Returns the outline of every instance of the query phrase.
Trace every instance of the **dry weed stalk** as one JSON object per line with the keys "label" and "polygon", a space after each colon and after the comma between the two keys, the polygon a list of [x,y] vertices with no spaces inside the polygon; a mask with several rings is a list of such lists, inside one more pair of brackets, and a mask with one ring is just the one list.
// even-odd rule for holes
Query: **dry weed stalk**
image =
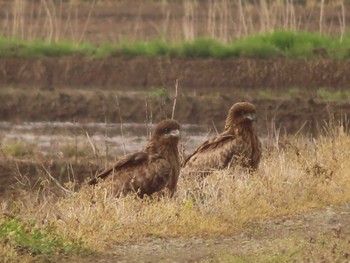
{"label": "dry weed stalk", "polygon": [[[223,42],[227,42],[234,38],[237,38],[251,34],[270,32],[277,29],[281,29],[295,31],[300,29],[303,30],[309,26],[305,24],[303,29],[301,21],[302,17],[300,10],[305,10],[300,8],[296,11],[298,5],[294,0],[278,1],[279,0],[272,1],[260,0],[252,4],[240,0],[235,3],[225,0],[218,1],[209,1],[203,5],[207,10],[205,20],[207,25],[205,35],[212,38],[217,39]],[[195,13],[191,12],[191,0],[184,5],[184,39],[193,39],[192,36],[199,36],[198,28],[193,26],[193,20],[195,21],[203,18],[199,18],[199,13]],[[321,4],[319,22],[320,31],[324,31],[323,19],[325,6]],[[237,9],[238,16],[232,16]],[[327,4],[327,8],[335,8],[332,6]],[[186,37],[190,34],[187,32],[191,32],[191,37]],[[189,16],[193,19],[188,19]],[[188,15],[190,12],[191,16]]]}
{"label": "dry weed stalk", "polygon": [[[82,28],[79,28],[77,24],[78,16],[78,6],[71,2],[67,3],[63,0],[56,1],[52,0],[40,0],[38,4],[37,1],[16,0],[8,5],[12,8],[6,12],[6,18],[2,28],[3,36],[4,36],[29,40],[38,39],[42,39],[50,43],[60,41],[64,39],[72,38],[73,41],[80,43],[84,40],[86,32],[88,28],[92,14],[96,5],[97,0],[93,0],[89,5],[89,11]],[[67,9],[68,14],[68,18],[64,18],[64,10]],[[72,18],[74,15],[74,21]]]}
{"label": "dry weed stalk", "polygon": [[148,103],[148,98],[146,98],[145,103],[146,122],[146,136],[148,139],[151,135],[153,119],[153,113],[152,109],[151,104]]}
{"label": "dry weed stalk", "polygon": [[[311,1],[303,5],[294,0],[266,0],[248,1],[210,0],[202,2],[195,0],[178,2],[181,9],[173,8],[176,3],[169,1],[163,1],[159,4],[153,3],[160,6],[159,11],[162,17],[160,22],[147,18],[147,23],[155,33],[151,38],[160,37],[166,40],[176,41],[183,40],[192,40],[199,37],[209,37],[225,42],[252,34],[269,32],[279,29],[289,30],[293,31],[298,30],[306,31],[311,29],[322,33],[329,32],[335,35],[335,29],[340,35],[341,41],[346,30],[346,1],[342,0],[335,1]],[[25,39],[43,39],[49,42],[56,42],[62,40],[70,40],[80,43],[86,40],[86,36],[94,17],[95,10],[103,5],[107,5],[112,3],[100,3],[96,0],[87,2],[83,1],[46,0],[34,1],[16,0],[7,4],[8,9],[3,12],[4,18],[0,28],[3,36]],[[134,19],[130,23],[130,33],[124,37],[133,41],[138,40],[149,40],[150,36],[144,33],[145,18],[141,1],[135,5]],[[81,6],[84,2],[85,17],[82,22],[81,15]],[[105,41],[111,37],[110,31],[104,38],[99,37],[98,41]],[[120,41],[121,33],[113,32],[117,35],[116,39]],[[116,8],[120,8],[120,2],[113,4]],[[339,23],[339,30],[333,27]]]}
{"label": "dry weed stalk", "polygon": [[109,151],[108,142],[108,128],[107,113],[107,107],[105,103],[106,102],[103,102],[103,106],[104,122],[104,128],[105,126],[104,133],[104,139],[105,153],[104,158],[105,166],[105,170],[108,166],[108,161],[107,159]]}
{"label": "dry weed stalk", "polygon": [[340,37],[340,42],[344,41],[343,40],[344,35],[346,27],[346,20],[345,9],[344,0],[341,0],[340,4],[341,6],[341,15],[338,15],[339,19],[340,29],[341,34]]}
{"label": "dry weed stalk", "polygon": [[322,34],[324,30],[323,28],[324,26],[324,8],[325,4],[324,0],[321,0],[320,9],[319,27],[319,31],[321,35]]}
{"label": "dry weed stalk", "polygon": [[98,153],[97,153],[95,144],[94,144],[89,135],[87,131],[86,134],[86,135],[88,139],[88,141],[93,151],[93,154],[96,159],[98,159]]}
{"label": "dry weed stalk", "polygon": [[175,84],[175,93],[174,100],[173,104],[172,111],[171,119],[174,119],[175,115],[175,110],[177,101],[178,91],[178,79],[176,79]]}
{"label": "dry weed stalk", "polygon": [[183,24],[183,28],[184,40],[193,40],[195,37],[195,16],[196,4],[197,6],[196,0],[192,0],[194,1],[183,1],[184,9]]}
{"label": "dry weed stalk", "polygon": [[238,3],[239,20],[238,25],[238,37],[245,36],[249,35],[248,34],[248,30],[245,13],[245,9],[244,11],[242,0],[239,0]]}
{"label": "dry weed stalk", "polygon": [[120,129],[121,135],[123,139],[123,143],[122,141],[123,146],[124,154],[128,153],[126,151],[125,140],[123,126],[123,122],[121,112],[118,96],[116,94],[116,100],[117,110],[119,118],[120,124]]}
{"label": "dry weed stalk", "polygon": [[93,0],[91,3],[89,10],[88,15],[86,19],[84,24],[83,29],[81,32],[78,42],[79,43],[81,43],[84,39],[88,26],[90,22],[91,16],[97,1],[98,0]]}

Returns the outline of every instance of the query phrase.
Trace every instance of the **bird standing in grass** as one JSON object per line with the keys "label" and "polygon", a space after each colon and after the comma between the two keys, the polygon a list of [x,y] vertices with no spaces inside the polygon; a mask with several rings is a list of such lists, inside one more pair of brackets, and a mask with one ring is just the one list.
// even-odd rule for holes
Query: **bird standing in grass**
{"label": "bird standing in grass", "polygon": [[223,132],[217,136],[206,141],[201,145],[189,156],[185,160],[183,172],[184,177],[201,177],[205,176],[214,170],[219,170],[229,168],[238,165],[254,170],[258,167],[261,157],[261,143],[253,126],[253,122],[256,121],[256,108],[253,104],[246,102],[240,102],[234,104],[230,109],[227,116]]}
{"label": "bird standing in grass", "polygon": [[163,120],[157,124],[147,145],[143,151],[123,156],[111,167],[102,172],[89,182],[90,185],[94,185],[100,180],[107,179],[112,186],[114,194],[118,196],[135,192],[141,198],[145,195],[150,195],[167,189],[172,197],[176,189],[180,168],[179,160],[178,145],[180,134],[180,126],[178,122],[174,120]]}

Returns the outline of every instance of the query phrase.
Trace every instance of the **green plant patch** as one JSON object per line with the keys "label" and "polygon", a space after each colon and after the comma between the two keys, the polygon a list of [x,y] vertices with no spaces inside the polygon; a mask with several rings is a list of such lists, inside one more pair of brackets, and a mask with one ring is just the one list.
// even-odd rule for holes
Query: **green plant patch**
{"label": "green plant patch", "polygon": [[162,87],[154,87],[150,92],[150,96],[153,97],[167,97],[169,94],[168,90],[166,88]]}
{"label": "green plant patch", "polygon": [[2,149],[3,153],[7,156],[14,157],[22,157],[31,156],[35,154],[35,147],[32,145],[21,141],[15,140],[11,141],[9,141],[5,143],[2,145]]}
{"label": "green plant patch", "polygon": [[350,98],[350,91],[344,91],[338,90],[332,91],[322,88],[320,89],[318,89],[316,93],[317,97],[324,100],[336,101],[340,101],[345,100]]}
{"label": "green plant patch", "polygon": [[68,41],[62,42],[49,43],[37,40],[38,41],[28,41],[12,39],[6,39],[0,38],[0,57],[30,57],[28,58],[45,56],[58,57],[74,55],[88,56],[93,54],[95,50],[92,45],[88,43],[84,43],[80,44],[74,43]]}
{"label": "green plant patch", "polygon": [[32,57],[51,56],[58,57],[75,55],[101,58],[117,56],[162,56],[177,57],[198,58],[217,57],[215,58],[238,57],[260,58],[264,59],[282,57],[294,59],[315,59],[319,58],[338,59],[346,59],[350,58],[350,37],[346,36],[340,42],[340,39],[315,33],[305,32],[276,31],[271,33],[251,36],[239,39],[235,39],[228,43],[223,43],[217,40],[208,38],[199,38],[191,41],[179,42],[168,42],[160,38],[149,41],[137,42],[131,42],[127,40],[123,40],[118,43],[105,43],[98,45],[94,45],[90,43],[75,43],[67,41],[49,43],[44,41],[30,41],[0,38],[0,57]]}
{"label": "green plant patch", "polygon": [[25,222],[18,219],[10,219],[8,220],[2,220],[0,224],[0,238],[3,242],[10,243],[17,251],[25,253],[38,254],[46,254],[69,253],[76,253],[80,252],[84,250],[83,245],[80,241],[68,240],[65,239],[60,235],[55,232],[53,228],[49,227],[45,227],[41,228],[36,225],[35,221],[29,222]]}
{"label": "green plant patch", "polygon": [[91,148],[90,148],[86,146],[71,144],[64,144],[60,149],[64,157],[69,158],[78,157],[83,158],[81,157],[86,157],[90,156],[91,158]]}
{"label": "green plant patch", "polygon": [[303,90],[297,87],[293,87],[291,88],[283,91],[279,90],[266,88],[262,88],[258,90],[256,94],[258,98],[265,99],[277,99],[275,98],[284,99],[291,99],[295,98],[308,94],[307,91],[308,90]]}
{"label": "green plant patch", "polygon": [[265,40],[265,39],[258,36],[248,38],[233,42],[231,45],[232,45],[231,50],[232,48],[232,54],[239,56],[247,57],[252,58],[272,58],[274,57],[283,56],[283,52],[282,52],[276,47],[272,44]]}

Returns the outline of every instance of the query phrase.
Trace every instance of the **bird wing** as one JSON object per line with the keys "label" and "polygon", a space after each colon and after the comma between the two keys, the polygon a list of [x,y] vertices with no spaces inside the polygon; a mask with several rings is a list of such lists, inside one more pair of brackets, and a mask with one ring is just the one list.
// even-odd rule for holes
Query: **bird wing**
{"label": "bird wing", "polygon": [[136,166],[148,161],[148,156],[146,152],[139,152],[137,153],[131,154],[124,156],[118,160],[117,161],[114,165],[108,168],[102,172],[98,174],[95,178],[89,181],[89,185],[93,185],[97,183],[99,179],[103,179],[107,177],[111,174],[116,172],[124,168],[128,168],[134,166]]}
{"label": "bird wing", "polygon": [[236,137],[233,135],[219,135],[219,136],[212,138],[206,141],[201,145],[189,156],[187,158],[184,164],[184,165],[194,156],[198,154],[204,153],[204,152],[219,148],[220,147],[228,141],[233,139]]}

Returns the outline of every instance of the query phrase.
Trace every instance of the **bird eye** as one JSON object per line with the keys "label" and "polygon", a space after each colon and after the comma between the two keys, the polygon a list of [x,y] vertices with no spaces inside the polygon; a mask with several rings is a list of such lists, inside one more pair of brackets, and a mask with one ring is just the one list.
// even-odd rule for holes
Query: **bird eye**
{"label": "bird eye", "polygon": [[170,131],[170,129],[169,128],[165,128],[164,131],[164,133],[169,133]]}
{"label": "bird eye", "polygon": [[244,110],[240,110],[239,111],[238,110],[236,114],[238,115],[236,116],[243,116],[246,112]]}

